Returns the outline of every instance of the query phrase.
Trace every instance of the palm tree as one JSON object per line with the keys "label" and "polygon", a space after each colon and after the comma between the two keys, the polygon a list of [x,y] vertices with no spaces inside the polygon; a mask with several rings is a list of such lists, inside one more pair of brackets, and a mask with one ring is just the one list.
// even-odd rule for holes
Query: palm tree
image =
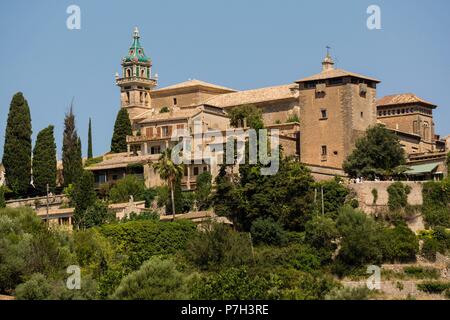
{"label": "palm tree", "polygon": [[172,150],[168,148],[164,151],[162,153],[158,161],[158,162],[153,163],[153,169],[158,172],[161,178],[167,181],[171,194],[172,211],[173,221],[175,218],[175,204],[174,193],[175,183],[182,177],[184,169],[182,165],[177,165],[172,161],[171,156]]}

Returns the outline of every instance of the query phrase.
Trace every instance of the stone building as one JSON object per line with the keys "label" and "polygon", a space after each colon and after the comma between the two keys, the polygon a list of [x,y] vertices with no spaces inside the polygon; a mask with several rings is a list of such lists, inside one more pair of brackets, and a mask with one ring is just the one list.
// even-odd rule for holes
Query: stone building
{"label": "stone building", "polygon": [[[136,28],[133,34],[133,41],[128,53],[122,61],[122,76],[116,75],[116,81],[121,93],[120,107],[127,109],[132,123],[133,135],[127,137],[128,151],[122,154],[105,154],[103,161],[87,168],[94,172],[98,183],[111,182],[131,173],[143,176],[148,187],[163,183],[150,167],[151,163],[158,160],[160,153],[175,144],[178,132],[188,135],[193,135],[193,124],[197,121],[205,132],[223,132],[230,128],[228,111],[238,106],[253,105],[261,109],[266,129],[279,129],[279,138],[285,154],[294,156],[309,166],[317,179],[324,179],[343,174],[342,163],[351,152],[357,139],[362,136],[368,127],[380,123],[397,133],[407,154],[417,157],[409,161],[422,161],[422,157],[439,154],[445,151],[445,142],[435,134],[432,113],[436,106],[411,94],[388,96],[377,100],[376,90],[380,80],[348,71],[335,68],[333,60],[328,52],[322,63],[322,69],[320,73],[283,85],[240,91],[198,80],[191,80],[158,89],[158,76],[152,74],[152,63],[141,45],[139,32]],[[207,169],[213,173],[218,169],[213,166],[194,162],[186,166],[182,184],[185,189],[195,187],[196,176]],[[204,149],[213,142],[204,141],[200,148]]]}

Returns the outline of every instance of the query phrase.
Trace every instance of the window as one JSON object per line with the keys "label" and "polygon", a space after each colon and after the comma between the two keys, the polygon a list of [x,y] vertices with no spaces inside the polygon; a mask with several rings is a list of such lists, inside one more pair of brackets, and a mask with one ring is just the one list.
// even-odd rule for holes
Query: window
{"label": "window", "polygon": [[363,118],[364,117],[364,113],[362,112],[360,112],[360,117]]}
{"label": "window", "polygon": [[152,146],[150,149],[150,153],[153,154],[160,154],[161,152],[160,146]]}
{"label": "window", "polygon": [[177,103],[177,98],[173,98],[173,103],[176,107]]}
{"label": "window", "polygon": [[204,166],[203,168],[203,172],[207,172],[207,166]]}
{"label": "window", "polygon": [[193,175],[196,176],[199,174],[199,168],[198,167],[194,167],[193,170]]}
{"label": "window", "polygon": [[169,134],[169,127],[167,126],[163,126],[162,129],[162,135],[164,136],[168,136]]}
{"label": "window", "polygon": [[327,110],[325,109],[321,109],[321,119],[327,119]]}
{"label": "window", "polygon": [[327,156],[327,146],[325,145],[324,144],[321,148],[321,155],[323,156]]}

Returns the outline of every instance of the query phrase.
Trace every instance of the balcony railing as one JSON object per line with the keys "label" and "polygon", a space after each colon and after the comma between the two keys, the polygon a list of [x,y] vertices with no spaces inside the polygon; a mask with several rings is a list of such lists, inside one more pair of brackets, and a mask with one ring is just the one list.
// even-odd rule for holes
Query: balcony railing
{"label": "balcony railing", "polygon": [[144,77],[130,76],[131,77],[117,78],[116,80],[116,84],[119,85],[130,82],[134,82],[145,83],[149,85],[156,85],[156,83],[157,83],[155,79],[149,79]]}

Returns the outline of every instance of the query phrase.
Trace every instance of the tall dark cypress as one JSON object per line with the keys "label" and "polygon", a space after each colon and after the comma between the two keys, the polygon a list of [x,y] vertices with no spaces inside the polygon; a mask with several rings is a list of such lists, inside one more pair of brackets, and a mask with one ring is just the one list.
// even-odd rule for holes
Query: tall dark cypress
{"label": "tall dark cypress", "polygon": [[64,122],[65,126],[63,136],[62,158],[63,166],[63,173],[64,185],[66,186],[74,183],[81,174],[82,170],[81,148],[81,144],[76,130],[75,123],[75,117],[73,113],[72,106],[67,114],[66,114]]}
{"label": "tall dark cypress", "polygon": [[111,152],[116,153],[125,152],[127,151],[126,136],[128,135],[132,135],[132,129],[130,120],[128,114],[127,109],[121,108],[118,113],[115,121],[114,130],[111,143]]}
{"label": "tall dark cypress", "polygon": [[57,161],[56,156],[56,146],[54,136],[54,127],[51,125],[37,133],[37,138],[33,152],[33,177],[34,185],[38,193],[42,195],[46,194],[46,187],[48,183],[50,191],[54,191],[56,184]]}
{"label": "tall dark cypress", "polygon": [[4,151],[2,160],[5,170],[5,175],[9,188],[18,196],[26,196],[30,184],[31,174],[31,150],[32,152],[31,136],[32,132],[30,111],[28,104],[22,93],[18,92],[13,96],[9,110],[5,135]]}
{"label": "tall dark cypress", "polygon": [[93,158],[92,141],[92,131],[91,122],[91,118],[89,118],[88,135],[88,143],[87,158],[89,159]]}

